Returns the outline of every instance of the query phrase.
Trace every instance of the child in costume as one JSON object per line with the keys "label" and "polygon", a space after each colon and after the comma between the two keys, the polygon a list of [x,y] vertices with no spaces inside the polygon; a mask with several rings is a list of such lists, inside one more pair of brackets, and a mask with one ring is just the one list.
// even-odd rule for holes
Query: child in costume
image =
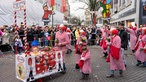
{"label": "child in costume", "polygon": [[89,75],[91,72],[91,60],[90,62],[91,58],[91,55],[89,51],[86,46],[83,46],[82,49],[81,59],[80,60],[78,65],[79,65],[81,73],[82,73],[82,77],[81,80],[85,80],[84,79],[86,80],[89,79]]}
{"label": "child in costume", "polygon": [[75,48],[76,50],[75,49],[76,57],[76,62],[75,69],[79,69],[78,63],[80,60],[82,52],[82,47],[87,45],[88,42],[87,41],[86,32],[82,30],[80,30],[80,35],[77,40]]}

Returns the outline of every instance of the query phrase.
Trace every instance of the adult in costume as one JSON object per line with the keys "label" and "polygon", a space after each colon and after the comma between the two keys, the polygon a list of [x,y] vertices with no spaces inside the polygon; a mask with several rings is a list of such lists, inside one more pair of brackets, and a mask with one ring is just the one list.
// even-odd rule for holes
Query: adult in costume
{"label": "adult in costume", "polygon": [[123,74],[123,70],[125,70],[125,66],[124,63],[121,53],[121,40],[119,36],[118,35],[118,30],[114,28],[112,28],[111,31],[111,38],[110,43],[107,44],[110,46],[110,51],[106,61],[109,62],[110,62],[110,75],[107,76],[107,78],[114,77],[114,72],[115,70],[119,70],[119,72],[122,77]]}
{"label": "adult in costume", "polygon": [[69,39],[69,38],[66,32],[65,33],[66,28],[62,23],[59,27],[59,31],[57,33],[56,31],[55,40],[55,45],[59,51],[60,50],[63,51],[63,55],[62,53],[63,57],[63,62],[64,62],[63,66],[64,64],[63,68],[64,72],[63,70],[64,74],[66,72],[66,68],[65,63],[64,56],[67,49],[66,45],[68,45],[70,40]]}
{"label": "adult in costume", "polygon": [[146,45],[145,47],[146,43],[146,28],[145,27],[141,29],[142,33],[139,37],[138,41],[135,47],[136,52],[135,53],[135,57],[137,61],[137,64],[136,65],[138,66],[142,64],[143,64],[144,67],[146,67]]}
{"label": "adult in costume", "polygon": [[130,35],[130,47],[133,52],[134,52],[134,50],[137,40],[137,30],[136,25],[131,25],[130,28],[125,28],[127,32],[128,31]]}

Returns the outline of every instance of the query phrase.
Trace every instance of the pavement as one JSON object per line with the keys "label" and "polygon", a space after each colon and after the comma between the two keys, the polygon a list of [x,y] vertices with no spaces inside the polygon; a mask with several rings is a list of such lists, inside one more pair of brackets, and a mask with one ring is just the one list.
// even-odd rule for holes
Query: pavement
{"label": "pavement", "polygon": [[[88,80],[80,80],[81,76],[81,75],[80,71],[75,69],[75,55],[74,53],[70,54],[66,54],[65,58],[67,70],[67,72],[66,74],[62,74],[58,73],[50,76],[53,78],[47,77],[44,78],[44,82],[146,82],[146,67],[137,67],[136,64],[136,60],[135,60],[133,55],[130,55],[133,53],[129,50],[125,51],[127,63],[127,68],[124,72],[123,77],[120,77],[118,71],[115,72],[115,77],[113,78],[106,78],[106,75],[109,74],[109,64],[105,62],[105,58],[101,57],[103,56],[102,51],[99,46],[89,46],[89,49],[91,53],[92,57],[91,56],[92,73],[90,75],[90,79]],[[20,80],[16,79],[15,74],[15,58],[13,53],[11,52],[7,52],[9,53],[3,53],[6,54],[2,56],[1,54],[0,59],[0,82],[21,82]]]}

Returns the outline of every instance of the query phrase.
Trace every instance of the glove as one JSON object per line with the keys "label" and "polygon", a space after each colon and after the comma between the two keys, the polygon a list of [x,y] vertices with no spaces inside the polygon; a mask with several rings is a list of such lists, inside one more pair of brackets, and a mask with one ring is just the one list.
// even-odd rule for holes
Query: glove
{"label": "glove", "polygon": [[107,42],[107,45],[110,46],[111,44],[111,42]]}
{"label": "glove", "polygon": [[82,60],[84,61],[85,60],[82,56],[81,59]]}

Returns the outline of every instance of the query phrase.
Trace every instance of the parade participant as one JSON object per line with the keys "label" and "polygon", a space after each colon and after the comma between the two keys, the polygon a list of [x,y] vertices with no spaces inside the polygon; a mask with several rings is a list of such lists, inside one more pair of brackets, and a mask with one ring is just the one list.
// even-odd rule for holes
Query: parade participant
{"label": "parade participant", "polygon": [[[137,66],[138,66],[142,64],[143,64],[144,67],[146,67],[146,45],[145,47],[146,43],[146,27],[145,27],[141,29],[142,33],[139,38],[137,43],[135,47],[136,52],[135,53],[135,57],[137,61],[136,67]],[[137,48],[137,49],[136,50],[136,48]]]}
{"label": "parade participant", "polygon": [[132,23],[129,28],[125,28],[130,34],[130,47],[133,53],[134,53],[134,49],[137,41],[137,28],[135,22],[134,24]]}
{"label": "parade participant", "polygon": [[125,67],[123,59],[121,53],[120,48],[121,50],[121,40],[119,36],[118,35],[118,30],[116,28],[112,28],[110,31],[111,31],[111,39],[110,43],[107,44],[110,46],[110,51],[106,61],[109,62],[110,62],[110,75],[107,76],[107,78],[115,77],[114,76],[114,72],[115,70],[119,70],[119,73],[121,77],[123,74],[123,70],[125,70]]}
{"label": "parade participant", "polygon": [[59,51],[60,50],[63,51],[63,55],[62,53],[63,57],[63,66],[64,64],[63,69],[64,74],[66,71],[66,69],[64,57],[66,50],[67,49],[66,46],[67,45],[69,44],[69,39],[67,33],[65,32],[66,28],[62,23],[59,27],[60,30],[57,32],[56,31],[55,40],[55,45]]}
{"label": "parade participant", "polygon": [[75,48],[76,50],[75,49],[76,57],[76,63],[75,68],[78,69],[79,69],[78,63],[80,59],[82,52],[82,47],[87,45],[87,40],[86,33],[82,30],[80,30],[80,35],[77,40]]}
{"label": "parade participant", "polygon": [[108,54],[107,51],[106,38],[108,37],[109,33],[109,31],[107,27],[106,26],[101,28],[100,29],[102,33],[102,40],[100,41],[100,45],[103,51],[104,55],[105,59],[106,58]]}
{"label": "parade participant", "polygon": [[88,80],[89,79],[89,75],[91,72],[91,64],[90,59],[91,61],[91,55],[88,49],[87,50],[87,46],[83,46],[82,48],[82,52],[81,57],[79,62],[79,66],[81,70],[82,76],[81,80],[85,80],[83,79]]}
{"label": "parade participant", "polygon": [[119,26],[119,35],[121,39],[121,50],[122,56],[124,60],[125,66],[127,66],[126,63],[126,61],[124,51],[127,50],[128,42],[128,34],[124,28],[124,24],[122,23],[120,23]]}
{"label": "parade participant", "polygon": [[72,52],[71,48],[71,31],[68,27],[66,31],[68,35],[70,42],[69,40],[70,43],[67,45],[65,46],[68,48],[67,53],[68,54]]}

